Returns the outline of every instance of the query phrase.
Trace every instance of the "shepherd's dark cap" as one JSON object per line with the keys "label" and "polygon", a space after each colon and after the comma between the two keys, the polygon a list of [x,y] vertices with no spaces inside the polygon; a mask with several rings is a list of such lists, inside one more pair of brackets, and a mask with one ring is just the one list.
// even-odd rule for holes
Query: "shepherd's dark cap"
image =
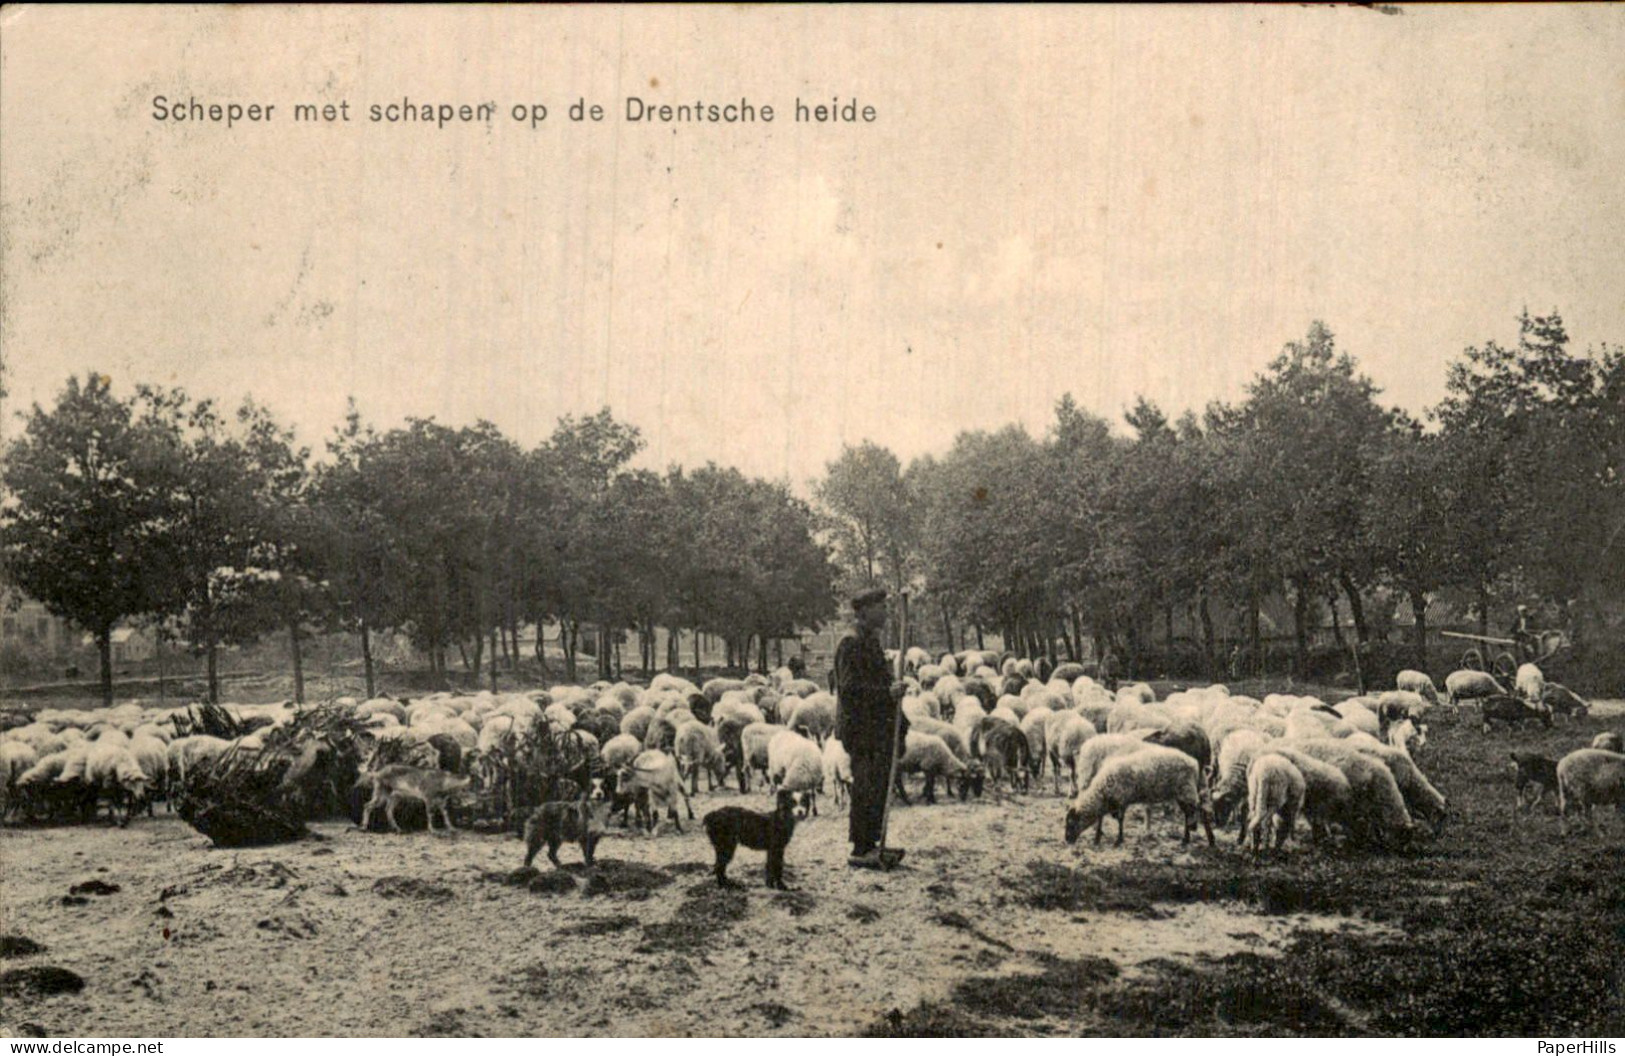
{"label": "shepherd's dark cap", "polygon": [[851,603],[854,611],[862,609],[885,600],[888,596],[888,592],[881,588],[872,588],[859,593],[852,598]]}

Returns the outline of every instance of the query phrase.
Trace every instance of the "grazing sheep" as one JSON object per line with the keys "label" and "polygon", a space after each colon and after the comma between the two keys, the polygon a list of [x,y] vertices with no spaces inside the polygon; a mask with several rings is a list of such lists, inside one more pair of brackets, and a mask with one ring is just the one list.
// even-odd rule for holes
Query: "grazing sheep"
{"label": "grazing sheep", "polygon": [[1542,701],[1531,704],[1516,696],[1502,694],[1484,698],[1481,707],[1481,720],[1483,733],[1490,733],[1492,722],[1505,722],[1509,728],[1526,721],[1538,721],[1548,728],[1553,726],[1552,709]]}
{"label": "grazing sheep", "polygon": [[1180,722],[1154,731],[1143,739],[1148,743],[1177,749],[1192,757],[1199,765],[1203,786],[1206,787],[1212,762],[1212,748],[1210,740],[1202,727],[1190,722]]}
{"label": "grazing sheep", "polygon": [[1416,694],[1430,704],[1438,705],[1439,699],[1437,690],[1430,676],[1423,672],[1411,669],[1398,671],[1396,678],[1396,689]]}
{"label": "grazing sheep", "polygon": [[1351,699],[1336,705],[1332,708],[1342,719],[1355,729],[1379,738],[1382,733],[1382,724],[1377,713],[1358,700]]}
{"label": "grazing sheep", "polygon": [[1389,726],[1385,738],[1385,743],[1403,752],[1411,758],[1426,745],[1427,724],[1419,725],[1407,718]]}
{"label": "grazing sheep", "polygon": [[1312,841],[1318,843],[1329,836],[1331,824],[1337,824],[1349,828],[1349,814],[1352,791],[1347,777],[1336,767],[1282,745],[1271,745],[1265,750],[1283,756],[1297,768],[1305,783],[1305,791],[1302,814],[1310,824]]}
{"label": "grazing sheep", "polygon": [[1138,803],[1149,805],[1172,801],[1180,807],[1185,819],[1182,844],[1187,844],[1199,817],[1211,845],[1214,841],[1211,825],[1201,806],[1197,763],[1181,751],[1139,742],[1139,749],[1105,759],[1087,786],[1070,804],[1066,815],[1065,840],[1072,845],[1084,829],[1093,826],[1096,830],[1096,844],[1100,840],[1102,820],[1108,815],[1115,817],[1119,826],[1117,845],[1121,846],[1124,836],[1124,817],[1129,806]]}
{"label": "grazing sheep", "polygon": [[968,737],[957,728],[947,723],[927,718],[911,720],[907,728],[939,737],[962,763],[970,764],[974,758],[970,750]]}
{"label": "grazing sheep", "polygon": [[0,741],[0,779],[4,779],[0,791],[0,820],[8,815],[18,788],[19,779],[39,762],[39,756],[32,744],[22,740]]}
{"label": "grazing sheep", "polygon": [[1571,807],[1583,813],[1593,834],[1599,831],[1593,811],[1594,806],[1614,803],[1625,813],[1625,754],[1593,748],[1584,748],[1568,753],[1557,765],[1558,800],[1562,834],[1568,835],[1568,818]]}
{"label": "grazing sheep", "polygon": [[720,702],[724,694],[731,691],[747,689],[745,682],[733,679],[715,678],[707,681],[699,690],[714,706]]}
{"label": "grazing sheep", "polygon": [[698,795],[698,778],[702,770],[706,773],[709,792],[726,783],[726,762],[719,737],[713,728],[696,720],[689,720],[675,730],[673,748],[680,774],[685,775],[689,785],[690,795]]}
{"label": "grazing sheep", "polygon": [[1077,679],[1086,675],[1086,671],[1083,665],[1075,662],[1066,662],[1058,665],[1051,675],[1051,681],[1060,680],[1070,684],[1074,683]]}
{"label": "grazing sheep", "polygon": [[[1514,814],[1530,811],[1542,800],[1547,790],[1555,790],[1557,786],[1557,762],[1536,752],[1509,752],[1516,795]],[[1533,786],[1534,796],[1526,802],[1526,793]]]}
{"label": "grazing sheep", "polygon": [[103,737],[90,747],[85,757],[85,781],[98,797],[107,799],[111,817],[116,817],[114,811],[121,803],[125,809],[125,816],[119,823],[121,827],[127,825],[145,796],[147,788],[147,777],[126,741],[119,738]]}
{"label": "grazing sheep", "polygon": [[1382,760],[1387,766],[1392,774],[1410,813],[1430,823],[1436,836],[1442,831],[1448,812],[1448,801],[1416,766],[1408,754],[1387,744],[1357,744],[1357,749]]}
{"label": "grazing sheep", "polygon": [[772,738],[768,745],[768,765],[767,778],[771,792],[791,792],[803,816],[817,814],[816,797],[823,790],[824,782],[823,758],[819,746],[814,742],[790,730],[785,730]]}
{"label": "grazing sheep", "polygon": [[1560,683],[1546,682],[1542,699],[1555,715],[1560,714],[1568,718],[1582,718],[1589,715],[1589,704]]}
{"label": "grazing sheep", "polygon": [[1505,690],[1494,677],[1486,672],[1467,670],[1458,670],[1447,676],[1445,684],[1446,690],[1446,703],[1451,706],[1456,706],[1460,700],[1477,699],[1507,694]]}
{"label": "grazing sheep", "polygon": [[990,715],[972,734],[971,753],[982,761],[987,780],[991,787],[997,788],[1001,778],[1008,777],[1012,790],[1019,788],[1024,791],[1029,787],[1032,767],[1028,740],[1019,725]]}
{"label": "grazing sheep", "polygon": [[1288,742],[1284,746],[1334,766],[1348,779],[1351,790],[1349,817],[1350,827],[1361,842],[1372,842],[1385,847],[1408,840],[1413,830],[1411,817],[1392,771],[1383,761],[1356,750],[1341,740],[1325,738]]}
{"label": "grazing sheep", "polygon": [[1376,709],[1380,722],[1386,724],[1408,719],[1418,723],[1427,716],[1430,706],[1428,701],[1420,694],[1407,690],[1392,690],[1380,694],[1376,700]]}
{"label": "grazing sheep", "polygon": [[1625,738],[1618,733],[1610,731],[1606,731],[1595,736],[1590,747],[1614,752],[1625,753]]}
{"label": "grazing sheep", "polygon": [[649,808],[646,820],[647,831],[654,832],[658,826],[660,807],[664,806],[668,816],[678,833],[682,832],[677,806],[681,800],[691,821],[695,817],[691,804],[682,786],[682,780],[673,757],[661,750],[647,750],[641,752],[631,763],[623,767],[617,776],[616,795],[633,801],[640,792],[646,792],[649,799]]}
{"label": "grazing sheep", "polygon": [[850,757],[839,739],[832,737],[824,742],[822,759],[825,787],[832,790],[836,807],[845,806],[853,782]]}
{"label": "grazing sheep", "polygon": [[[920,774],[924,776],[923,799],[928,804],[935,804],[935,786],[938,778],[942,778],[951,790],[953,781],[964,778],[970,769],[962,763],[939,737],[910,729],[905,738],[905,750],[896,767],[896,778],[894,789],[904,804],[910,803],[903,781],[905,774]],[[966,782],[960,781],[959,795],[962,800],[968,797],[970,789]]]}
{"label": "grazing sheep", "polygon": [[1248,821],[1243,835],[1251,841],[1254,855],[1260,854],[1263,843],[1268,842],[1270,826],[1274,826],[1275,850],[1280,851],[1291,832],[1305,799],[1305,779],[1295,765],[1279,753],[1265,752],[1254,757],[1248,769]]}
{"label": "grazing sheep", "polygon": [[1232,811],[1239,803],[1242,810],[1239,839],[1245,839],[1247,819],[1247,772],[1253,758],[1263,750],[1269,739],[1260,731],[1245,728],[1233,731],[1220,744],[1213,780],[1212,803],[1215,820],[1222,826],[1227,825]]}

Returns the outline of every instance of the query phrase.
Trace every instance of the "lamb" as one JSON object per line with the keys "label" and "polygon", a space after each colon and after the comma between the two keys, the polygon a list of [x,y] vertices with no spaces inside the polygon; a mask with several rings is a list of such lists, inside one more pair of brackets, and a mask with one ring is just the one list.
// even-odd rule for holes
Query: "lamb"
{"label": "lamb", "polygon": [[825,788],[831,789],[837,807],[844,806],[848,799],[853,781],[850,756],[839,739],[832,737],[824,742],[822,757]]}
{"label": "lamb", "polygon": [[1417,694],[1428,703],[1435,705],[1439,703],[1438,692],[1430,676],[1423,672],[1412,669],[1406,669],[1398,672],[1396,676],[1396,689]]}
{"label": "lamb", "polygon": [[709,792],[726,782],[726,764],[720,740],[712,727],[691,719],[676,729],[673,748],[680,774],[686,775],[689,785],[690,795],[698,795],[698,778],[702,769],[707,775]]}
{"label": "lamb", "polygon": [[1455,707],[1460,700],[1477,699],[1506,694],[1505,690],[1492,675],[1485,672],[1469,670],[1457,670],[1446,677],[1446,703]]}
{"label": "lamb", "polygon": [[1625,753],[1625,740],[1618,732],[1606,731],[1596,735],[1589,747],[1619,753]]}
{"label": "lamb", "polygon": [[1484,698],[1481,707],[1481,721],[1484,734],[1490,732],[1492,722],[1504,722],[1510,727],[1526,721],[1538,721],[1548,728],[1553,726],[1552,709],[1541,700],[1532,705],[1515,696],[1500,694]]}
{"label": "lamb", "polygon": [[795,800],[799,812],[816,816],[816,795],[823,790],[824,775],[822,754],[818,745],[789,729],[775,735],[768,744],[768,780],[770,787],[775,793],[790,792]]}
{"label": "lamb", "polygon": [[1569,718],[1582,718],[1589,715],[1589,704],[1558,682],[1546,682],[1542,700],[1556,714],[1561,714]]}
{"label": "lamb", "polygon": [[[1516,793],[1515,814],[1530,811],[1542,800],[1547,790],[1557,788],[1557,762],[1537,753],[1527,752],[1510,752],[1511,766]],[[1526,802],[1526,793],[1533,786],[1534,796]]]}
{"label": "lamb", "polygon": [[1625,812],[1625,754],[1593,748],[1582,748],[1567,754],[1557,764],[1558,799],[1562,834],[1568,835],[1568,819],[1571,808],[1583,813],[1593,834],[1597,834],[1598,829],[1593,810],[1595,806],[1613,803]]}
{"label": "lamb", "polygon": [[691,804],[684,790],[675,760],[665,752],[658,750],[645,750],[619,772],[616,791],[619,796],[634,800],[639,792],[647,792],[650,802],[650,809],[647,819],[647,830],[653,832],[658,825],[659,807],[664,805],[668,816],[679,834],[682,830],[676,806],[681,799],[691,821],[695,817]]}
{"label": "lamb", "polygon": [[1269,840],[1269,828],[1274,824],[1275,850],[1280,851],[1291,832],[1305,799],[1305,779],[1293,763],[1278,753],[1267,752],[1255,756],[1248,769],[1248,820],[1244,835],[1251,840],[1254,855],[1260,854],[1261,844]]}
{"label": "lamb", "polygon": [[[904,804],[910,803],[903,785],[903,777],[907,774],[922,774],[925,779],[923,797],[927,804],[935,804],[935,783],[939,777],[948,782],[965,777],[970,771],[966,764],[960,761],[939,737],[910,729],[905,738],[905,750],[896,767],[895,790]],[[960,786],[960,799],[968,798],[970,786],[962,780]]]}
{"label": "lamb", "polygon": [[1124,818],[1128,806],[1136,803],[1153,804],[1172,801],[1180,807],[1185,819],[1182,845],[1187,843],[1199,817],[1211,845],[1214,841],[1211,826],[1201,804],[1197,763],[1183,752],[1140,742],[1140,749],[1106,759],[1087,786],[1071,803],[1066,814],[1065,839],[1068,844],[1075,844],[1082,831],[1091,826],[1096,827],[1096,844],[1100,838],[1100,824],[1107,814],[1116,817],[1119,827],[1117,846],[1123,844]]}

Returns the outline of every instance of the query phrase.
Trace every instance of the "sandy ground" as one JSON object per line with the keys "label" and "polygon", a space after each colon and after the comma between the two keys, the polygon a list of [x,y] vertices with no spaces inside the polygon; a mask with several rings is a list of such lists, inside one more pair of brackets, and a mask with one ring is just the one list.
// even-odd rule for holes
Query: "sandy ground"
{"label": "sandy ground", "polygon": [[[521,842],[496,834],[368,834],[338,823],[316,825],[320,839],[258,850],[216,850],[177,818],[140,819],[125,830],[102,826],[14,830],[0,834],[4,881],[0,930],[43,942],[47,951],[5,965],[54,964],[86,977],[82,994],[6,1002],[5,1027],[36,1022],[52,1035],[680,1035],[851,1034],[888,1012],[946,996],[966,976],[1033,970],[1039,956],[1105,955],[1125,965],[1277,947],[1297,928],[1370,926],[1309,916],[1263,917],[1213,903],[1171,908],[1165,919],[1069,916],[1030,909],[1009,896],[1032,860],[1087,864],[1133,856],[1178,857],[1177,825],[1159,821],[1156,838],[1113,849],[1077,854],[1062,843],[1062,801],[1048,795],[900,809],[894,815],[895,841],[910,850],[905,869],[885,875],[846,868],[845,816],[830,810],[798,830],[790,852],[789,893],[764,889],[760,856],[743,850],[731,870],[746,890],[721,893],[709,876],[710,847],[696,825],[650,837],[612,834],[599,846],[600,871],[617,890],[546,894],[504,882],[523,860]],[[80,905],[63,905],[69,887],[94,878],[120,887]],[[719,791],[696,800],[697,812],[743,797]],[[567,872],[582,879],[577,849],[561,851]]]}
{"label": "sandy ground", "polygon": [[[966,978],[1037,972],[1046,956],[1112,958],[1128,973],[1159,958],[1190,962],[1244,950],[1269,955],[1300,929],[1378,929],[1365,920],[1305,915],[1268,916],[1226,903],[1175,904],[1153,915],[1074,914],[1031,907],[1020,893],[1034,863],[1089,868],[1237,852],[1223,836],[1219,851],[1181,849],[1175,821],[1159,820],[1150,839],[1132,814],[1126,848],[1068,848],[1062,840],[1064,802],[1047,793],[896,809],[893,842],[910,850],[904,869],[885,875],[846,868],[846,818],[826,800],[823,816],[800,826],[789,852],[789,893],[764,889],[760,855],[742,850],[731,871],[744,891],[719,892],[709,874],[711,851],[697,823],[650,837],[612,831],[599,847],[599,868],[589,877],[572,845],[561,852],[573,889],[550,894],[513,881],[524,847],[513,837],[478,832],[369,834],[337,822],[314,825],[315,839],[252,851],[219,850],[176,818],[138,819],[126,830],[101,825],[0,830],[0,932],[45,944],[41,953],[0,961],[0,969],[56,964],[85,977],[84,991],[44,998],[4,997],[0,1032],[15,1033],[29,1023],[53,1036],[847,1035],[864,1030],[890,1011],[944,999]],[[727,802],[768,808],[768,796],[719,791],[696,798],[697,814]],[[1063,1034],[1091,1030],[1088,1021],[1024,1022],[1024,1031]],[[119,888],[64,905],[70,888],[93,879]],[[1613,700],[1594,709],[1597,718],[1625,715],[1625,704]],[[541,857],[542,878],[556,873]]]}

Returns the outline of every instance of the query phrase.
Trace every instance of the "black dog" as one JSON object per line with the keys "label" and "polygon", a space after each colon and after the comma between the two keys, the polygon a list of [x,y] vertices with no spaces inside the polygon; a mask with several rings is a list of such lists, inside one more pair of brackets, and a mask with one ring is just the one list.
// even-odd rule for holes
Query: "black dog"
{"label": "black dog", "polygon": [[766,887],[789,891],[783,880],[785,852],[795,828],[795,793],[781,790],[778,794],[775,812],[765,813],[734,806],[721,807],[706,814],[703,824],[715,852],[715,873],[719,887],[739,886],[727,878],[726,870],[738,846],[766,852]]}

